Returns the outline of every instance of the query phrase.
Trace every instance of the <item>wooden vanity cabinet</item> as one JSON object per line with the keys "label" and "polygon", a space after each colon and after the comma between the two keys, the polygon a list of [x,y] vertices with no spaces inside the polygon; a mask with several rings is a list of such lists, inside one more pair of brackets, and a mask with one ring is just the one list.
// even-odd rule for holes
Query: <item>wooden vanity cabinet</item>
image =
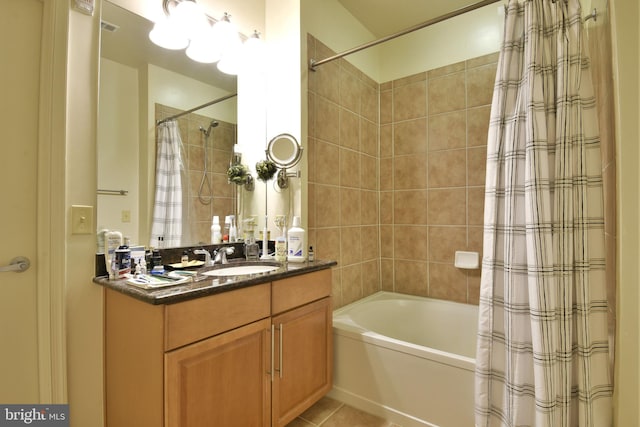
{"label": "wooden vanity cabinet", "polygon": [[332,372],[331,273],[329,269],[169,305],[151,305],[107,288],[105,296],[105,382],[106,426],[111,427],[133,426],[140,427],[193,427],[198,426],[243,427],[284,426],[328,392],[331,386]]}
{"label": "wooden vanity cabinet", "polygon": [[324,270],[303,276],[273,282],[272,293],[272,325],[274,332],[274,378],[272,384],[272,426],[281,427],[287,424],[311,406],[331,389],[333,373],[332,307],[330,295],[331,289],[331,270]]}

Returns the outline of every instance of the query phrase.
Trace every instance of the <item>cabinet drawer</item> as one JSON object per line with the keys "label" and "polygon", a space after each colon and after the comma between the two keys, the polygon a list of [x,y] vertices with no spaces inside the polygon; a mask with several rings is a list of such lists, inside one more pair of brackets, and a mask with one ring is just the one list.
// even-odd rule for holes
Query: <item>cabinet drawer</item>
{"label": "cabinet drawer", "polygon": [[174,349],[270,316],[270,283],[263,284],[235,290],[166,306],[165,319],[165,351]]}
{"label": "cabinet drawer", "polygon": [[271,313],[274,315],[325,297],[331,295],[332,283],[332,273],[330,269],[320,271],[276,281],[272,283]]}

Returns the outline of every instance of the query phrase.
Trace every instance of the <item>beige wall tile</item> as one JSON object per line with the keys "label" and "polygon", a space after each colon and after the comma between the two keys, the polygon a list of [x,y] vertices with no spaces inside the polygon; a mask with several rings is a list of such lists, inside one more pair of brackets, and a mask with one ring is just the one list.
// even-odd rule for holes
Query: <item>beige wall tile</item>
{"label": "beige wall tile", "polygon": [[435,189],[429,190],[428,207],[428,220],[430,225],[466,225],[466,188],[453,188],[451,189]]}
{"label": "beige wall tile", "polygon": [[[316,184],[309,181],[307,189],[307,196],[308,210],[307,208],[308,216],[308,225],[309,229],[317,227],[316,216],[316,201],[315,197],[316,191]],[[309,240],[310,244],[312,244],[310,238]]]}
{"label": "beige wall tile", "polygon": [[455,251],[459,250],[463,251],[467,249],[467,231],[466,227],[443,227],[431,226],[429,229],[429,261],[453,264],[454,261]]}
{"label": "beige wall tile", "polygon": [[427,152],[427,121],[425,117],[420,119],[412,120],[394,124],[394,155],[398,156],[401,155],[423,153]]}
{"label": "beige wall tile", "polygon": [[449,264],[429,263],[429,297],[465,303],[467,302],[467,278],[465,272]]}
{"label": "beige wall tile", "polygon": [[359,116],[341,107],[340,112],[340,147],[349,148],[355,150],[359,150],[360,144],[360,121]]}
{"label": "beige wall tile", "polygon": [[340,151],[340,159],[339,163],[340,171],[340,185],[344,187],[349,187],[360,188],[361,184],[360,177],[361,179],[361,173],[360,154],[357,152],[349,149],[341,148]]}
{"label": "beige wall tile", "polygon": [[429,151],[441,150],[459,148],[465,148],[467,138],[466,121],[466,112],[462,110],[449,113],[434,115],[429,117],[428,132],[428,145]]}
{"label": "beige wall tile", "polygon": [[482,259],[483,249],[483,226],[468,226],[468,241],[467,250],[477,252],[479,253],[480,259]]}
{"label": "beige wall tile", "polygon": [[429,188],[456,187],[466,186],[466,149],[459,149],[457,150],[438,151],[429,153],[428,166],[428,180]]}
{"label": "beige wall tile", "polygon": [[398,87],[394,87],[393,96],[393,116],[394,122],[419,118],[426,116],[426,83],[424,80],[419,82],[409,84]]}
{"label": "beige wall tile", "polygon": [[392,224],[394,220],[394,192],[390,191],[384,191],[380,193],[380,224]]}
{"label": "beige wall tile", "polygon": [[394,228],[394,255],[396,260],[401,259],[427,261],[429,253],[428,248],[428,226],[402,225],[396,225]]}
{"label": "beige wall tile", "polygon": [[401,224],[427,225],[428,190],[409,190],[407,191],[394,191],[393,207],[394,206],[393,214],[394,224]]}
{"label": "beige wall tile", "polygon": [[495,80],[497,66],[496,64],[492,64],[467,70],[467,103],[468,107],[473,107],[483,105],[491,104],[493,92],[493,87]]}
{"label": "beige wall tile", "polygon": [[434,79],[432,78],[440,77],[457,72],[465,70],[465,65],[464,61],[461,62],[459,62],[430,70],[427,73],[429,79]]}
{"label": "beige wall tile", "polygon": [[395,292],[423,296],[428,296],[428,266],[427,262],[400,260],[396,260],[394,266],[394,272],[395,276],[394,285]]}
{"label": "beige wall tile", "polygon": [[481,272],[480,268],[475,270],[468,270],[466,274],[467,274],[467,289],[468,287],[467,303],[477,305],[479,304],[480,291],[481,285]]}
{"label": "beige wall tile", "polygon": [[316,189],[316,222],[318,227],[340,226],[340,191],[338,187],[317,184]]}
{"label": "beige wall tile", "polygon": [[487,145],[487,140],[490,118],[490,112],[491,108],[488,104],[487,106],[476,107],[467,110],[467,143],[468,147],[483,146]]}
{"label": "beige wall tile", "polygon": [[359,263],[362,261],[361,248],[361,230],[359,226],[353,227],[342,227],[341,232],[341,244],[342,266]]}
{"label": "beige wall tile", "polygon": [[378,186],[378,182],[377,163],[376,157],[371,156],[366,154],[360,154],[360,171],[361,175],[360,180],[360,184],[361,188],[369,190],[377,190]]}
{"label": "beige wall tile", "polygon": [[486,170],[486,164],[487,150],[485,146],[481,147],[473,148],[468,148],[467,153],[468,169],[467,176],[468,174],[467,182],[469,186],[485,186]]}
{"label": "beige wall tile", "polygon": [[341,217],[340,225],[344,226],[359,225],[362,223],[361,217],[360,194],[360,189],[343,188],[340,189],[340,219]]}
{"label": "beige wall tile", "polygon": [[379,225],[378,204],[378,191],[370,191],[362,190],[360,192],[361,214],[361,225]]}
{"label": "beige wall tile", "polygon": [[381,273],[381,290],[388,291],[394,291],[394,260],[387,258],[382,258],[380,263]]}
{"label": "beige wall tile", "polygon": [[[318,68],[314,75],[316,79],[316,93],[323,97],[328,99],[335,103],[339,103],[339,84],[340,66],[338,62],[334,61],[326,64]],[[325,58],[334,55],[335,53],[320,42],[316,42],[316,56],[320,58]]]}
{"label": "beige wall tile", "polygon": [[419,82],[424,82],[427,77],[425,72],[421,72],[405,77],[392,81],[392,87],[397,88],[414,83]]}
{"label": "beige wall tile", "polygon": [[380,247],[381,257],[386,258],[394,258],[394,227],[391,225],[380,225]]}
{"label": "beige wall tile", "polygon": [[395,190],[414,189],[427,189],[427,154],[415,154],[417,155],[395,157],[393,163],[393,181]]}
{"label": "beige wall tile", "polygon": [[499,52],[496,52],[488,54],[482,56],[470,59],[465,61],[466,63],[466,68],[468,69],[484,65],[492,64],[498,62],[499,56]]}
{"label": "beige wall tile", "polygon": [[449,74],[445,76],[429,79],[428,84],[428,104],[429,114],[436,114],[464,109],[465,107],[465,72],[458,72],[453,74]]}
{"label": "beige wall tile", "polygon": [[307,156],[307,160],[308,180],[310,182],[317,182],[316,173],[316,158],[317,160],[316,148],[318,143],[316,139],[310,136],[307,141],[307,145],[305,149],[305,152]]}
{"label": "beige wall tile", "polygon": [[378,95],[378,91],[377,87],[372,87],[366,84],[361,84],[361,113],[364,118],[373,122],[378,123],[379,121],[378,116],[379,110]]}
{"label": "beige wall tile", "polygon": [[369,155],[378,157],[378,125],[364,118],[360,118],[360,151]]}
{"label": "beige wall tile", "polygon": [[394,186],[394,162],[395,162],[393,158],[384,158],[380,160],[379,184],[379,188],[381,191],[388,190],[393,190]]}
{"label": "beige wall tile", "polygon": [[379,265],[378,259],[362,262],[362,282],[363,296],[365,297],[373,294],[381,290],[380,278]]}
{"label": "beige wall tile", "polygon": [[339,146],[318,140],[316,143],[316,161],[316,181],[321,184],[327,184],[338,185],[340,182],[340,151]]}
{"label": "beige wall tile", "polygon": [[378,260],[379,258],[379,240],[378,225],[373,225],[371,226],[365,226],[361,227],[361,257],[363,261]]}
{"label": "beige wall tile", "polygon": [[380,96],[380,110],[379,114],[380,118],[380,124],[389,124],[393,122],[393,90],[387,90],[385,91],[381,91]]}
{"label": "beige wall tile", "polygon": [[484,221],[484,202],[485,198],[484,187],[470,187],[468,190],[468,225],[483,225]]}
{"label": "beige wall tile", "polygon": [[357,114],[360,114],[360,83],[358,78],[352,73],[344,71],[340,73],[339,91],[340,97],[340,106]]}
{"label": "beige wall tile", "polygon": [[380,156],[381,158],[393,156],[393,125],[388,124],[380,126]]}
{"label": "beige wall tile", "polygon": [[345,305],[355,301],[363,297],[362,282],[362,269],[361,264],[345,266],[342,269],[342,300]]}
{"label": "beige wall tile", "polygon": [[339,144],[340,131],[339,133],[340,125],[339,127],[340,111],[338,105],[330,102],[323,98],[317,97],[316,108],[317,115],[316,122],[320,125],[316,127],[316,135],[318,139],[336,144]]}
{"label": "beige wall tile", "polygon": [[315,254],[318,259],[323,259],[328,260],[332,259],[341,262],[340,247],[340,229],[336,227],[337,228],[320,228],[316,230],[316,245],[314,246]]}

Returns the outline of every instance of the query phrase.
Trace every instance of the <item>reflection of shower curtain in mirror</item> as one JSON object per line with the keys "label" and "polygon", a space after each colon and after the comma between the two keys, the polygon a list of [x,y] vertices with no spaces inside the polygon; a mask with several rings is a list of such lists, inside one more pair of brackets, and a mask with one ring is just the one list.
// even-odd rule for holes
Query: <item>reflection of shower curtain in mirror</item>
{"label": "reflection of shower curtain in mirror", "polygon": [[151,247],[159,247],[158,240],[162,238],[164,247],[173,247],[180,246],[182,233],[182,204],[183,200],[181,170],[183,165],[181,156],[182,142],[177,121],[173,120],[160,125],[157,145],[155,197],[150,243]]}

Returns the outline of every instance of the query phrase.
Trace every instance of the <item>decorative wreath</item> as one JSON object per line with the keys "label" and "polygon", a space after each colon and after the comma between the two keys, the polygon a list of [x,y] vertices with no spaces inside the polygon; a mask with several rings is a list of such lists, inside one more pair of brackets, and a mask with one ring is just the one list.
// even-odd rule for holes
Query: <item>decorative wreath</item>
{"label": "decorative wreath", "polygon": [[261,181],[266,182],[273,178],[277,171],[277,167],[273,161],[269,160],[263,160],[256,163],[256,170],[258,177]]}

